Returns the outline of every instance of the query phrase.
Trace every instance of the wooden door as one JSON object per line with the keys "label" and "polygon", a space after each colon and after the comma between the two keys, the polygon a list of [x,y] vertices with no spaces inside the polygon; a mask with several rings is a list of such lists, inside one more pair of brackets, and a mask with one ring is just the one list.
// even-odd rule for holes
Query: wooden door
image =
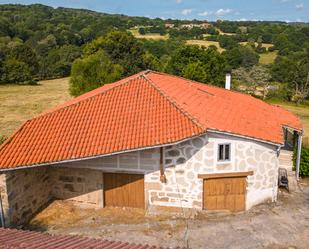
{"label": "wooden door", "polygon": [[104,198],[105,206],[116,207],[125,207],[144,208],[145,204],[144,191],[144,175],[135,174],[109,173],[104,173]]}
{"label": "wooden door", "polygon": [[241,211],[245,210],[246,183],[246,177],[228,177],[225,178],[204,179],[203,200],[204,209],[211,210],[224,210],[237,211]]}

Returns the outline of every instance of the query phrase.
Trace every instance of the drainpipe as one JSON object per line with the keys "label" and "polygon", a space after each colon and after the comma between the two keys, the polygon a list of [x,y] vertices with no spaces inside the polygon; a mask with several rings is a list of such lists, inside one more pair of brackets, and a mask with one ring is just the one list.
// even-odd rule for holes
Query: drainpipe
{"label": "drainpipe", "polygon": [[299,132],[298,135],[297,151],[296,166],[296,177],[297,181],[299,181],[299,177],[300,161],[301,154],[302,142],[302,132]]}
{"label": "drainpipe", "polygon": [[2,202],[1,192],[1,188],[0,191],[0,216],[1,226],[4,228],[5,227],[4,214]]}
{"label": "drainpipe", "polygon": [[164,162],[164,156],[163,147],[161,147],[160,150],[160,180],[162,183],[166,183],[166,177],[164,173],[164,165],[163,160]]}

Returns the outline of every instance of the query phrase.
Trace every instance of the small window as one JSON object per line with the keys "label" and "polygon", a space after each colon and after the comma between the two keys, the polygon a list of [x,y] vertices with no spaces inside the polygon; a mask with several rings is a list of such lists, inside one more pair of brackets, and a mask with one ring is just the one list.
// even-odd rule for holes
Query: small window
{"label": "small window", "polygon": [[218,147],[218,161],[230,161],[230,157],[231,145],[229,144],[219,144]]}

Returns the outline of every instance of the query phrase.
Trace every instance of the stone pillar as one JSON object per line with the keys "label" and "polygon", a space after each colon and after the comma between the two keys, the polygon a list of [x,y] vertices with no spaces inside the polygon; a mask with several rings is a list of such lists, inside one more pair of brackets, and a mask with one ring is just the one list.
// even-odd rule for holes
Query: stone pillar
{"label": "stone pillar", "polygon": [[0,212],[0,225],[6,227],[10,225],[9,216],[9,208],[7,191],[6,182],[6,175],[4,174],[0,174]]}

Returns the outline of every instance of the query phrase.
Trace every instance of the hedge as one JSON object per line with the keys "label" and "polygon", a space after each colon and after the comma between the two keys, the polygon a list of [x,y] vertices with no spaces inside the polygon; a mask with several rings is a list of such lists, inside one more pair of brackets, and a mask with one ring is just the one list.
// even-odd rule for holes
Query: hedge
{"label": "hedge", "polygon": [[[300,169],[300,173],[299,171],[300,176],[309,176],[309,147],[305,147],[303,144],[301,152]],[[294,169],[296,169],[296,164],[297,152],[297,148],[295,148],[293,157],[294,161]],[[295,147],[297,147],[296,145]]]}

